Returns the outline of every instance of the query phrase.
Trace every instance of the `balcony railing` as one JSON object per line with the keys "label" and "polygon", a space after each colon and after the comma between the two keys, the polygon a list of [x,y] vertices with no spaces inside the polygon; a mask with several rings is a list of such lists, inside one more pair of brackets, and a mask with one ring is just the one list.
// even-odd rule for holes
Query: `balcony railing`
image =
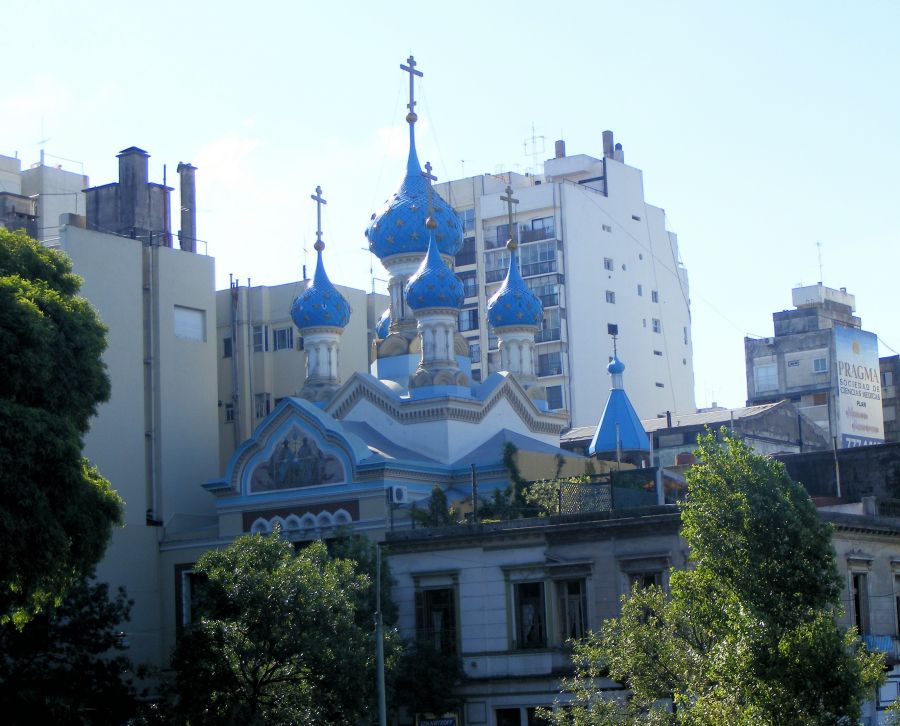
{"label": "balcony railing", "polygon": [[865,643],[868,650],[882,652],[886,654],[886,660],[887,664],[895,664],[900,663],[900,639],[896,636],[891,635],[869,634],[864,634],[860,636]]}
{"label": "balcony railing", "polygon": [[521,265],[521,275],[524,277],[528,277],[553,273],[557,271],[557,261],[555,259],[526,264]]}
{"label": "balcony railing", "polygon": [[555,229],[551,228],[536,229],[524,228],[524,227],[520,229],[519,236],[520,243],[524,243],[538,241],[555,238]]}
{"label": "balcony railing", "polygon": [[554,293],[556,294],[551,294],[538,296],[544,308],[551,307],[555,307],[559,305],[559,293]]}
{"label": "balcony railing", "polygon": [[535,336],[535,342],[540,343],[560,340],[560,328],[552,328],[538,331]]}
{"label": "balcony railing", "polygon": [[555,366],[538,366],[537,376],[542,377],[560,375],[562,374],[562,368],[559,364]]}

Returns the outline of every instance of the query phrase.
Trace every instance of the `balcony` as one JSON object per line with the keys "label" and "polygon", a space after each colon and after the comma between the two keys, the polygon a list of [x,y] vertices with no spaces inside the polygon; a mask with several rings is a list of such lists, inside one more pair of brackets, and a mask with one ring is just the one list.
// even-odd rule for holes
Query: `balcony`
{"label": "balcony", "polygon": [[521,265],[521,275],[524,277],[529,277],[553,273],[557,271],[557,262],[555,258],[553,259],[526,264]]}
{"label": "balcony", "polygon": [[519,242],[522,243],[532,242],[551,239],[555,239],[555,229],[551,227],[552,228],[530,229],[532,228],[521,227],[519,234]]}
{"label": "balcony", "polygon": [[545,377],[558,375],[562,375],[562,369],[561,365],[550,365],[548,366],[539,366],[537,372],[538,377]]}
{"label": "balcony", "polygon": [[860,636],[869,651],[878,652],[882,652],[886,654],[886,662],[888,665],[900,663],[900,639],[896,636],[890,635],[864,634]]}
{"label": "balcony", "polygon": [[561,328],[551,328],[538,331],[535,336],[535,343],[542,343],[561,340],[560,339]]}
{"label": "balcony", "polygon": [[559,305],[559,293],[543,295],[538,296],[544,308],[551,307],[555,307]]}

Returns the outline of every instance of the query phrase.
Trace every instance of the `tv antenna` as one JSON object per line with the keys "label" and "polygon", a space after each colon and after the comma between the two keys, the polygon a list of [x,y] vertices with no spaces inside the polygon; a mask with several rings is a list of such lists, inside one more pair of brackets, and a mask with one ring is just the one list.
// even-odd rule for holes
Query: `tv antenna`
{"label": "tv antenna", "polygon": [[545,153],[545,136],[536,134],[534,123],[532,121],[531,128],[531,135],[530,139],[526,139],[523,143],[524,152],[525,156],[531,158],[531,165],[529,168],[533,174],[538,167],[539,160]]}

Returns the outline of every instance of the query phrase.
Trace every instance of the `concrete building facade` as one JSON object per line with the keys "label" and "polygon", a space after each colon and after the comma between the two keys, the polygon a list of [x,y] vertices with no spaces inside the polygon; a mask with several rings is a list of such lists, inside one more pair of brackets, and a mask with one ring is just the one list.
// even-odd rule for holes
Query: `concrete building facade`
{"label": "concrete building facade", "polygon": [[464,223],[464,243],[455,257],[455,270],[465,286],[465,304],[459,315],[459,329],[468,342],[474,378],[485,377],[501,366],[498,339],[485,323],[486,304],[502,282],[510,255],[504,246],[510,235],[504,189],[510,185],[517,200],[513,236],[518,242],[522,276],[544,305],[543,320],[536,338],[536,371],[551,410],[565,410],[573,427],[595,424],[607,395],[605,367],[614,353],[607,325],[618,325],[620,357],[628,362],[631,379],[650,382],[632,394],[633,405],[643,419],[670,411],[693,413],[695,409],[688,275],[680,257],[676,235],[667,229],[665,211],[644,201],[642,171],[625,164],[621,146],[613,144],[612,132],[604,132],[604,152],[601,159],[582,154],[567,157],[564,142],[557,142],[557,157],[544,163],[543,175],[502,174],[472,177],[435,185],[435,189],[452,204]]}
{"label": "concrete building facade", "polygon": [[745,338],[746,375],[749,406],[789,399],[809,418],[822,428],[839,448],[884,442],[884,437],[877,335],[861,330],[861,319],[854,314],[855,298],[844,289],[837,290],[818,284],[791,290],[795,309],[773,313],[774,336],[760,339]]}

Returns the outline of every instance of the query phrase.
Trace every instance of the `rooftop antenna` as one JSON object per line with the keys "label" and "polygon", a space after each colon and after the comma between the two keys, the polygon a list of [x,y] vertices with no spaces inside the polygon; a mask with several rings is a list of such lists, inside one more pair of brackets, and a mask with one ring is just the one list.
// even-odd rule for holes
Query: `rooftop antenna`
{"label": "rooftop antenna", "polygon": [[465,165],[466,161],[465,159],[461,159],[460,161],[461,165],[461,178],[465,178]]}
{"label": "rooftop antenna", "polygon": [[819,276],[819,285],[823,285],[823,274],[822,251],[822,243],[817,240],[816,244],[818,256]]}
{"label": "rooftop antenna", "polygon": [[38,143],[40,147],[40,165],[44,167],[45,156],[44,145],[51,139],[46,137],[45,138],[44,119],[42,116],[41,121],[41,138]]}
{"label": "rooftop antenna", "polygon": [[536,134],[534,123],[532,121],[531,128],[531,137],[523,142],[524,152],[526,157],[531,157],[531,166],[530,168],[532,172],[538,168],[538,158],[545,154],[545,136]]}

